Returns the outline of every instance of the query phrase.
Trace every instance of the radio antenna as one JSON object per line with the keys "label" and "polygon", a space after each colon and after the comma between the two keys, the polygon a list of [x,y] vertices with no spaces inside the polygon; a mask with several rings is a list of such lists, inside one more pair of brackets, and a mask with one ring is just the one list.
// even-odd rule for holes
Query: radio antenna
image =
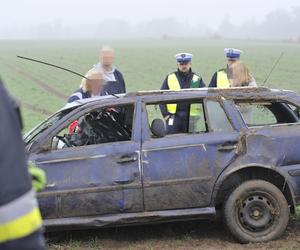
{"label": "radio antenna", "polygon": [[84,78],[88,80],[90,80],[87,77],[81,74],[66,68],[59,66],[46,62],[30,58],[22,56],[17,56],[18,58],[31,61],[34,62],[42,64],[56,68],[72,73],[76,75]]}
{"label": "radio antenna", "polygon": [[262,86],[266,86],[265,85],[270,77],[272,73],[276,67],[283,56],[284,54],[284,52],[282,52],[271,69],[269,73],[265,79]]}

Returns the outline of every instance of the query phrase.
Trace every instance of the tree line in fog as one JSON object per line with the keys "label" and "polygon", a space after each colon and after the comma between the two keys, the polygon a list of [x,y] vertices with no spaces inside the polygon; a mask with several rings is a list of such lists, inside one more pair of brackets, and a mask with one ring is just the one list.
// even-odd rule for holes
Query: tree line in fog
{"label": "tree line in fog", "polygon": [[180,21],[175,18],[163,18],[143,21],[133,25],[124,20],[118,19],[108,19],[95,24],[85,25],[65,25],[62,21],[58,20],[51,23],[46,23],[35,27],[25,28],[12,28],[0,30],[0,38],[11,39],[21,38],[22,39],[112,39],[149,38],[166,39],[182,37],[191,38],[214,38],[251,39],[274,40],[290,40],[300,42],[300,6],[290,11],[279,9],[270,13],[264,17],[262,21],[258,22],[254,19],[248,20],[241,25],[237,25],[228,17],[224,18],[217,28],[212,28],[208,19],[207,23],[194,23],[192,24]]}

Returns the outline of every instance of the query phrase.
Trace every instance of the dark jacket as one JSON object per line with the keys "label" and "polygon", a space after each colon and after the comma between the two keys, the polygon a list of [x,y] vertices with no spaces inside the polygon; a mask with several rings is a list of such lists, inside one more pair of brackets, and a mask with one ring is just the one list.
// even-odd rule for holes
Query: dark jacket
{"label": "dark jacket", "polygon": [[[22,139],[21,132],[20,123],[18,115],[9,96],[0,79],[0,115],[1,119],[0,132],[0,186],[1,184],[0,193],[0,208],[3,208],[10,203],[15,201],[22,197],[32,189],[31,183],[31,179],[28,173],[27,163],[24,147],[24,143]],[[44,249],[45,245],[41,231],[38,230],[33,233],[17,240],[10,240],[0,244],[0,249],[18,249],[22,250],[27,249]]]}
{"label": "dark jacket", "polygon": [[107,92],[107,94],[115,94],[126,93],[126,88],[124,79],[122,73],[116,69],[115,68],[114,74],[116,81],[107,82],[105,86],[104,87],[104,92]]}
{"label": "dark jacket", "polygon": [[72,94],[68,99],[68,103],[69,103],[79,100],[84,99],[92,97],[91,96],[90,92],[84,92],[82,88],[79,89]]}
{"label": "dark jacket", "polygon": [[[182,73],[181,71],[177,70],[175,73],[180,85],[181,89],[186,89],[191,87],[191,83],[193,76],[195,73],[191,70],[186,74]],[[180,104],[177,106],[177,110],[176,115],[180,116],[184,116],[188,114],[189,105],[185,104]],[[160,107],[162,114],[164,117],[170,114],[169,113],[167,110],[166,105],[160,105]],[[168,75],[165,79],[161,88],[161,90],[168,89],[169,89],[168,84]],[[200,76],[200,88],[205,87],[205,84],[202,78]]]}

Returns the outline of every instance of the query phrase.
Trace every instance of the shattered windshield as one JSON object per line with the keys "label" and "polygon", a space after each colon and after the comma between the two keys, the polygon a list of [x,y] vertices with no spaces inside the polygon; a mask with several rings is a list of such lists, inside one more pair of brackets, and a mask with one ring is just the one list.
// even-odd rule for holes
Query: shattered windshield
{"label": "shattered windshield", "polygon": [[41,123],[34,128],[30,131],[24,135],[24,140],[26,144],[28,144],[34,140],[37,136],[55,124],[66,115],[74,109],[67,109],[69,110],[64,110],[57,113],[53,115],[46,120]]}

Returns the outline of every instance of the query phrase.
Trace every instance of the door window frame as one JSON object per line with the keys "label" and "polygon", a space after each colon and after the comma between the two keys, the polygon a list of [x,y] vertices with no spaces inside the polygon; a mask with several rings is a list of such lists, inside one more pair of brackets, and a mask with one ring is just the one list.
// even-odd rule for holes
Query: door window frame
{"label": "door window frame", "polygon": [[[238,113],[243,124],[245,128],[249,130],[258,129],[266,127],[278,127],[290,125],[296,125],[300,123],[300,122],[286,123],[266,124],[250,126],[248,126],[243,116],[236,106],[236,102],[239,103],[251,103],[255,104],[264,103],[270,103],[275,102],[284,103],[289,106],[290,105],[300,108],[299,106],[292,102],[287,100],[277,99],[263,99],[259,100],[245,99],[247,100],[234,99],[232,102],[235,108],[235,109]],[[273,113],[269,110],[276,119],[277,121],[277,119]]]}
{"label": "door window frame", "polygon": [[[90,106],[86,108],[83,106],[79,107],[80,110],[76,109],[72,111],[59,121],[59,123],[54,129],[52,126],[50,131],[47,130],[43,132],[46,136],[41,135],[41,141],[39,149],[44,147],[42,146],[48,145],[52,143],[53,137],[59,133],[71,123],[75,120],[92,111],[98,109],[106,107],[113,107],[120,106],[133,105],[134,109],[133,119],[132,124],[132,131],[131,140],[125,141],[119,141],[100,144],[96,144],[76,147],[75,148],[89,147],[93,148],[102,145],[106,145],[114,143],[139,142],[140,132],[139,134],[138,125],[139,121],[138,117],[140,112],[137,112],[137,110],[140,106],[137,101],[129,100],[124,101],[116,103],[117,102],[109,103],[102,103],[97,106],[97,105]],[[43,153],[48,153],[69,150],[73,148],[64,148],[66,149],[55,150],[41,151],[34,152],[38,154]]]}
{"label": "door window frame", "polygon": [[[208,133],[224,133],[229,132],[227,133],[233,132],[237,130],[232,119],[230,117],[228,111],[227,111],[223,101],[222,98],[204,98],[204,107],[206,115],[206,117],[207,121],[206,121],[208,128]],[[211,118],[208,111],[208,107],[207,102],[209,101],[213,101],[219,104],[221,109],[222,109],[228,122],[232,128],[232,131],[214,131],[214,129],[212,127]]]}
{"label": "door window frame", "polygon": [[[230,111],[235,111],[231,106],[230,102],[226,103],[226,99],[219,97],[221,98],[200,97],[198,98],[193,97],[189,98],[177,99],[175,103],[182,102],[190,102],[197,101],[194,103],[202,103],[203,107],[203,111],[207,132],[203,133],[181,133],[169,135],[160,139],[166,138],[170,138],[176,136],[189,136],[205,134],[210,133],[225,133],[228,131],[217,131],[213,131],[210,120],[207,108],[207,101],[214,101],[218,103],[222,109],[228,121],[232,128],[232,131],[227,132],[229,133],[239,131],[242,126],[241,124],[237,124],[237,120],[231,119]],[[142,136],[143,136],[143,141],[156,140],[160,138],[151,138],[150,124],[148,118],[148,114],[147,105],[158,105],[162,103],[174,103],[174,101],[164,100],[142,100],[142,110],[144,111],[142,117],[143,121],[142,122],[142,126],[148,129],[144,129]],[[235,115],[239,115],[236,112]]]}

